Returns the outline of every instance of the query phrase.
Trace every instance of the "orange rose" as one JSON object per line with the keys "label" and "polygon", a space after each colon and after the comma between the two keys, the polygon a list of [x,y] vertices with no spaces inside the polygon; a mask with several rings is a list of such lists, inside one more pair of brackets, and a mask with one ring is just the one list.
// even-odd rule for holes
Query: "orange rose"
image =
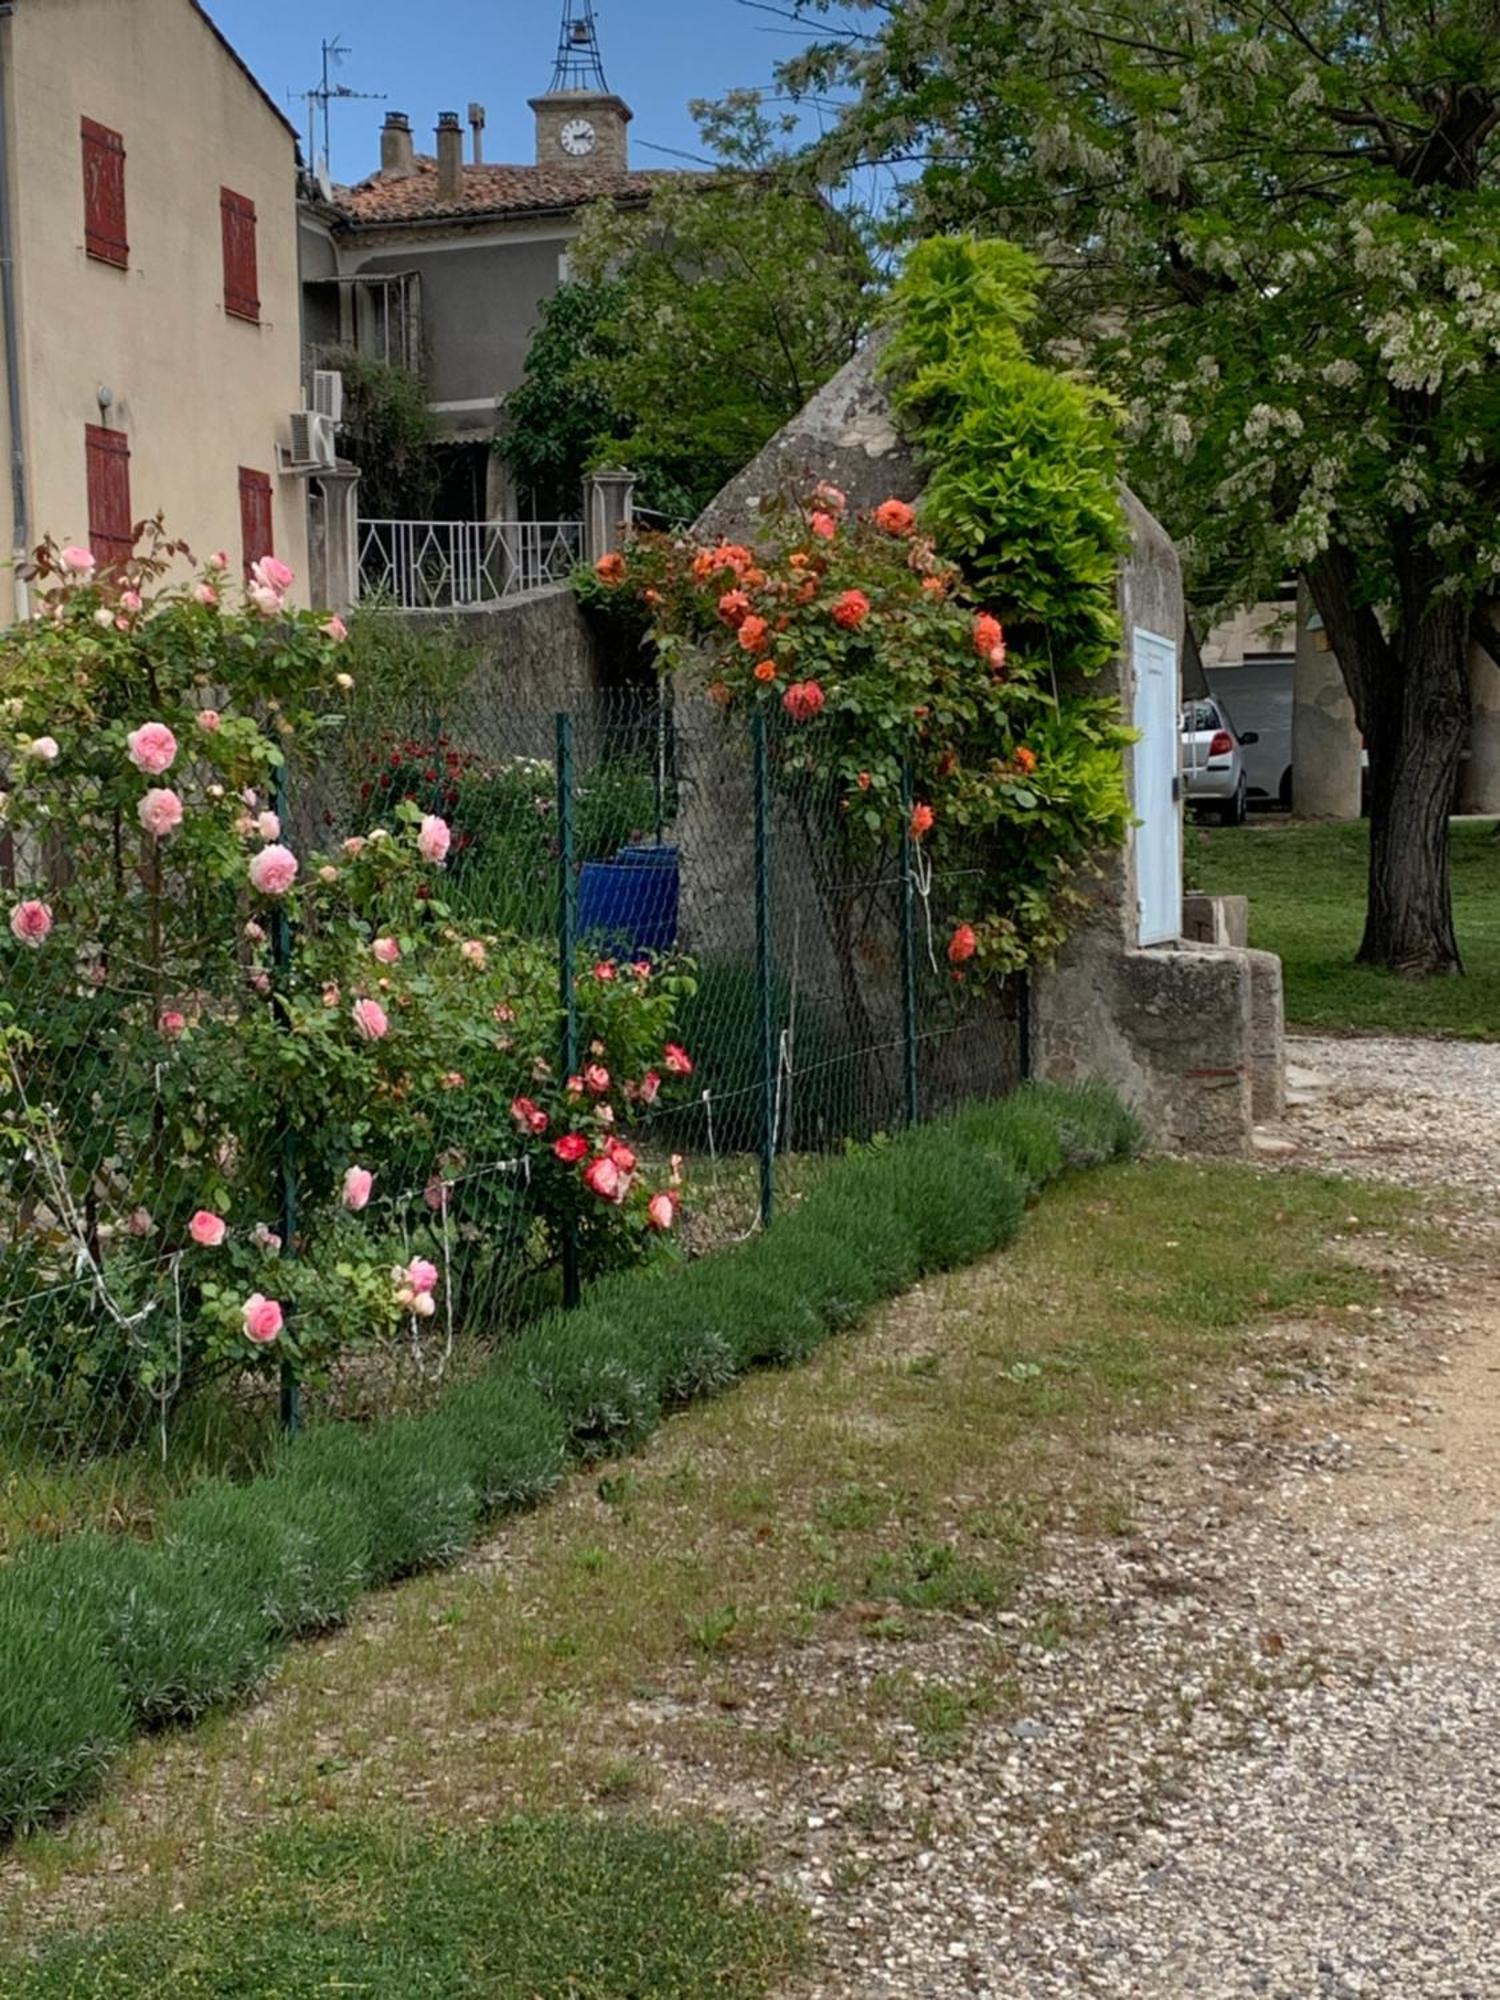
{"label": "orange rose", "polygon": [[753,676],[756,681],[764,684],[774,681],[777,676],[777,668],[774,662],[770,660],[764,660],[757,664],[753,671]]}
{"label": "orange rose", "polygon": [[1015,751],[1015,762],[1019,770],[1024,774],[1029,775],[1037,769],[1037,758],[1035,754],[1029,747],[1022,745]]}
{"label": "orange rose", "polygon": [[766,619],[757,615],[745,617],[739,627],[738,638],[740,646],[748,652],[763,653],[770,629]]}
{"label": "orange rose", "polygon": [[892,497],[875,509],[873,518],[876,525],[883,533],[898,537],[906,537],[913,532],[916,522],[915,510],[910,504]]}
{"label": "orange rose", "polygon": [[920,841],[931,829],[935,821],[935,814],[931,806],[923,802],[919,802],[914,806],[911,816],[910,829],[913,839]]}
{"label": "orange rose", "polygon": [[626,573],[626,566],[624,556],[617,552],[611,552],[600,558],[595,565],[597,577],[606,585],[615,586],[624,581]]}

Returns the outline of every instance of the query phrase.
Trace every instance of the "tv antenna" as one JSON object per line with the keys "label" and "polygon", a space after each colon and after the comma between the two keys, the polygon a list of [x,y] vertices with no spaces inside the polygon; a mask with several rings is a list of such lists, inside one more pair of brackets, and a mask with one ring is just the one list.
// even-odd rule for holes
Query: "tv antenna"
{"label": "tv antenna", "polygon": [[317,122],[321,114],[323,142],[321,158],[324,174],[331,173],[331,104],[335,101],[354,100],[385,101],[386,94],[358,91],[334,80],[333,72],[352,51],[343,44],[338,34],[331,40],[324,39],[321,45],[322,62],[321,82],[304,94],[308,109],[309,152],[316,168],[318,156],[316,141]]}

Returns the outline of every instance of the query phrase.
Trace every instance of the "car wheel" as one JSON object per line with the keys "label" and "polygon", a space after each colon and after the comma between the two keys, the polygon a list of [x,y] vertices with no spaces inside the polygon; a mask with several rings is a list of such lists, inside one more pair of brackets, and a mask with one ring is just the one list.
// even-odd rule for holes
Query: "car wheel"
{"label": "car wheel", "polygon": [[1233,799],[1221,808],[1220,816],[1222,825],[1230,827],[1241,826],[1246,822],[1248,814],[1247,791],[1247,781],[1242,774]]}

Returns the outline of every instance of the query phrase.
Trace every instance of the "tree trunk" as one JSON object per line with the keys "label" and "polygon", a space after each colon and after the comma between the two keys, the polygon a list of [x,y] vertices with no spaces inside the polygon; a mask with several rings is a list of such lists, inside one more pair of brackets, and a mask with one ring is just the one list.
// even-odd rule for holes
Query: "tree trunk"
{"label": "tree trunk", "polygon": [[1370,765],[1371,815],[1367,911],[1358,961],[1409,978],[1460,973],[1463,968],[1454,925],[1449,867],[1449,830],[1459,766],[1470,723],[1471,700],[1467,664],[1467,608],[1458,598],[1436,599],[1408,609],[1402,628],[1387,639],[1370,609],[1357,605],[1349,586],[1351,573],[1337,548],[1309,568],[1308,580],[1340,659],[1366,742]]}

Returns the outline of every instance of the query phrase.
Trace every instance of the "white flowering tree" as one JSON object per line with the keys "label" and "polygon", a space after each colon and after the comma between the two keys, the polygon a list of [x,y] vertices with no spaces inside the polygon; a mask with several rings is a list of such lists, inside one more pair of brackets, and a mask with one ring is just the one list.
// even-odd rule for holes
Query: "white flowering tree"
{"label": "white flowering tree", "polygon": [[[1371,887],[1361,959],[1411,975],[1459,970],[1448,882],[1447,820],[1470,713],[1466,647],[1498,645],[1483,611],[1500,575],[1500,9],[1493,0],[983,0],[854,0],[843,27],[788,66],[785,80],[805,96],[853,86],[857,95],[825,150],[831,163],[903,162],[921,169],[905,186],[900,219],[912,233],[966,227],[1013,236],[1040,253],[1048,269],[1040,336],[1114,385],[1128,407],[1135,482],[1185,546],[1196,593],[1219,604],[1253,601],[1293,570],[1304,574],[1340,657],[1371,757]],[[832,13],[829,0],[788,0],[787,13],[810,24]]]}

